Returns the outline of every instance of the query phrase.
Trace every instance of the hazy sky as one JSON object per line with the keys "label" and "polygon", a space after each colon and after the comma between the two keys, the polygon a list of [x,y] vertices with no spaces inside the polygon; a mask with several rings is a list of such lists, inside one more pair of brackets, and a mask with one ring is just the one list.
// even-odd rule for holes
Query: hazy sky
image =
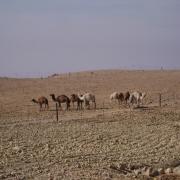
{"label": "hazy sky", "polygon": [[180,0],[0,0],[0,76],[37,76],[75,71],[102,69],[144,68],[149,69],[164,67],[165,68],[180,68]]}

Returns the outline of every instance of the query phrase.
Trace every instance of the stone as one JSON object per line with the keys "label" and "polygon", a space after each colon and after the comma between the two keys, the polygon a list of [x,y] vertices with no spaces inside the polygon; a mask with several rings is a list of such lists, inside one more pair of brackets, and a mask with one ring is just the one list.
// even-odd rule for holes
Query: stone
{"label": "stone", "polygon": [[18,153],[23,153],[22,149],[18,146],[14,146],[16,147],[11,148]]}
{"label": "stone", "polygon": [[180,166],[178,166],[173,169],[173,173],[177,175],[180,175]]}
{"label": "stone", "polygon": [[173,172],[172,168],[167,168],[165,171],[166,175],[167,174],[173,173]]}
{"label": "stone", "polygon": [[19,146],[15,146],[14,148],[13,146],[13,150],[18,152],[20,149],[20,147]]}
{"label": "stone", "polygon": [[120,169],[118,170],[124,170],[128,167],[127,166],[126,164],[119,164],[118,168]]}
{"label": "stone", "polygon": [[45,149],[43,150],[48,151],[50,147],[48,143],[47,145],[46,143],[45,148]]}
{"label": "stone", "polygon": [[153,177],[160,175],[158,174],[160,173],[156,170],[150,167],[148,168],[143,168],[142,170],[142,174],[146,176]]}
{"label": "stone", "polygon": [[140,169],[136,169],[135,168],[134,173],[136,176],[141,174],[141,170]]}
{"label": "stone", "polygon": [[141,169],[142,175],[149,176],[149,175],[148,171],[147,173],[148,167],[144,167]]}
{"label": "stone", "polygon": [[159,175],[165,174],[164,168],[160,168],[158,169]]}

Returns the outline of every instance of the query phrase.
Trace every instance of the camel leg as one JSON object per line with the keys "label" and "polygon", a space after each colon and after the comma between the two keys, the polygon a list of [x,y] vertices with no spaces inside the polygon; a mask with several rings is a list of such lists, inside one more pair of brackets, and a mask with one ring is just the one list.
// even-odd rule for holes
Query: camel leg
{"label": "camel leg", "polygon": [[125,105],[129,107],[127,108],[130,108],[130,103],[128,103]]}
{"label": "camel leg", "polygon": [[118,99],[119,109],[122,105],[122,100],[120,99]]}
{"label": "camel leg", "polygon": [[67,101],[66,106],[66,110],[69,110],[70,106],[70,105]]}
{"label": "camel leg", "polygon": [[87,109],[87,102],[85,100],[84,105],[84,109]]}
{"label": "camel leg", "polygon": [[80,103],[81,102],[77,101],[77,109],[75,110],[80,110]]}
{"label": "camel leg", "polygon": [[125,107],[128,107],[126,106],[130,107],[130,103],[129,105],[128,100],[125,100]]}
{"label": "camel leg", "polygon": [[68,110],[68,103],[66,101],[66,110]]}
{"label": "camel leg", "polygon": [[89,109],[89,102],[85,100],[85,108],[88,109]]}
{"label": "camel leg", "polygon": [[87,109],[90,109],[90,102],[87,101],[86,103]]}
{"label": "camel leg", "polygon": [[138,99],[137,102],[137,107],[140,107],[140,99]]}
{"label": "camel leg", "polygon": [[40,104],[40,108],[39,111],[43,110],[42,109],[42,104]]}
{"label": "camel leg", "polygon": [[80,110],[82,110],[82,102],[80,102]]}
{"label": "camel leg", "polygon": [[118,103],[120,106],[120,99],[118,99]]}
{"label": "camel leg", "polygon": [[96,109],[96,102],[94,100],[94,109]]}
{"label": "camel leg", "polygon": [[47,108],[47,104],[45,102],[44,106],[44,110],[48,109]]}
{"label": "camel leg", "polygon": [[62,107],[60,101],[59,104],[59,109],[62,110]]}
{"label": "camel leg", "polygon": [[49,107],[48,104],[45,104],[45,109],[47,109],[48,111]]}

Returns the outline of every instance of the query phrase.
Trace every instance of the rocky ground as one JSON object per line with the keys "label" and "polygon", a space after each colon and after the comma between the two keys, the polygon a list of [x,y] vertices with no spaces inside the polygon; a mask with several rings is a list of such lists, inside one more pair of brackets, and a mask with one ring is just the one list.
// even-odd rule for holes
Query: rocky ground
{"label": "rocky ground", "polygon": [[[41,79],[16,79],[0,78],[0,179],[155,179],[180,179],[180,101],[178,93],[180,89],[180,71],[151,71],[147,72],[141,71],[100,71],[92,74],[87,72],[68,75],[63,75]],[[97,104],[97,109],[77,111],[71,107],[71,111],[59,111],[59,122],[56,121],[55,105],[51,100],[49,96],[50,93],[60,94],[64,93],[68,95],[74,92],[88,90],[96,94]],[[141,90],[148,93],[144,103],[144,107],[136,109],[120,106],[115,103],[109,103],[109,96],[112,91],[120,91],[133,90],[136,89]],[[30,101],[30,100],[44,94],[49,99],[50,105],[49,110],[39,112],[38,106]],[[162,108],[158,107],[158,93],[162,93]],[[138,79],[135,84],[135,79]]]}

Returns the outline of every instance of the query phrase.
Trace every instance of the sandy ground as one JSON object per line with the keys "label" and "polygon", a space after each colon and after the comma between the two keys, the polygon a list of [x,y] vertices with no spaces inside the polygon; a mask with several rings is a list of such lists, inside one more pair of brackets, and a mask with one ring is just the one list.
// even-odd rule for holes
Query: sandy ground
{"label": "sandy ground", "polygon": [[[156,168],[169,166],[175,160],[180,160],[180,71],[128,71],[110,70],[108,71],[100,71],[65,74],[54,77],[35,79],[22,79],[0,78],[0,179],[109,179],[132,179],[134,176],[123,176],[118,172],[110,168],[112,165],[125,164],[148,165]],[[77,111],[71,107],[71,111],[59,111],[59,122],[56,121],[55,103],[50,98],[49,94],[53,93],[56,95],[65,94],[68,96],[73,93],[77,93],[90,92],[96,94],[97,109]],[[119,106],[116,102],[110,104],[109,99],[110,94],[115,91],[122,92],[131,91],[137,90],[147,92],[147,96],[144,102],[145,108],[135,109],[126,107],[123,105]],[[31,102],[31,98],[36,98],[43,95],[49,99],[50,109],[45,111],[39,111],[38,105]],[[159,93],[162,93],[162,108],[158,107]]]}

